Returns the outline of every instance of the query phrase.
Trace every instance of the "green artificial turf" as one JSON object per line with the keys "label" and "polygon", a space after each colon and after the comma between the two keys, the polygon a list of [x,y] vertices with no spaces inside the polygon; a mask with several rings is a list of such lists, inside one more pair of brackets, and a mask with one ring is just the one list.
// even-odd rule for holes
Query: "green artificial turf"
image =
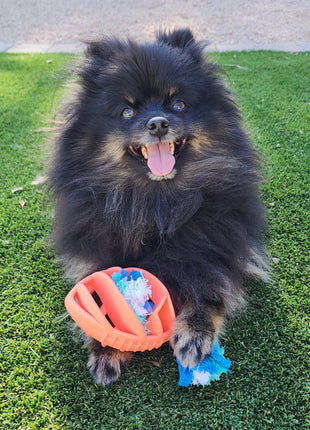
{"label": "green artificial turf", "polygon": [[[44,133],[37,131],[52,119],[62,92],[65,66],[74,58],[66,55],[26,55],[0,54],[0,63],[1,227],[0,246],[1,257],[0,394],[0,428],[8,429],[309,429],[309,313],[309,165],[310,56],[306,53],[244,52],[215,54],[213,58],[223,67],[245,118],[245,123],[264,159],[263,165],[265,178],[262,195],[269,212],[269,253],[274,260],[272,284],[253,282],[248,284],[249,300],[248,310],[229,324],[224,341],[227,356],[232,362],[232,373],[206,387],[179,388],[177,365],[167,344],[158,350],[137,354],[120,380],[107,388],[96,386],[86,370],[86,354],[67,327],[67,321],[56,321],[64,311],[63,301],[68,289],[47,241],[51,226],[51,207],[47,192],[31,183],[42,172],[47,152]],[[23,187],[20,191],[11,192],[17,187]],[[151,362],[159,362],[159,368]]]}

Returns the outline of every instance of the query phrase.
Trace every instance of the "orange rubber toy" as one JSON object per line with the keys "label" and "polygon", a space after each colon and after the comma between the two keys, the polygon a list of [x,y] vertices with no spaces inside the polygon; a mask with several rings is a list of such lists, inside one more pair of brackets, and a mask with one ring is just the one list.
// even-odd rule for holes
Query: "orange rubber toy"
{"label": "orange rubber toy", "polygon": [[87,335],[99,341],[104,346],[110,346],[121,351],[143,351],[158,348],[169,339],[172,333],[172,325],[175,318],[175,314],[169,293],[161,281],[149,272],[136,268],[125,268],[126,271],[136,270],[142,272],[152,290],[151,300],[154,305],[152,312],[147,318],[147,334],[142,324],[112,279],[112,274],[121,271],[121,267],[112,267],[104,271],[96,272],[80,281],[69,293],[65,299],[65,305],[69,313],[78,326],[84,330]]}

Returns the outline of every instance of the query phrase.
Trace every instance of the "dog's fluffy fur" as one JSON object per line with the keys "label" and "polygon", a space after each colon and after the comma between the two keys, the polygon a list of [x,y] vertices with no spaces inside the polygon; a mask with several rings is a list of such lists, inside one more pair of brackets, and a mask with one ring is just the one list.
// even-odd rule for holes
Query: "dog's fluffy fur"
{"label": "dog's fluffy fur", "polygon": [[[211,350],[215,338],[222,329],[224,318],[243,304],[242,282],[248,276],[266,278],[266,267],[261,238],[263,227],[263,210],[258,193],[259,181],[258,158],[240,124],[239,112],[223,82],[219,69],[206,60],[202,44],[196,43],[189,29],[158,34],[155,43],[144,44],[113,39],[89,43],[85,61],[78,71],[80,85],[75,100],[67,110],[64,124],[57,137],[57,149],[51,172],[51,180],[56,202],[54,237],[57,250],[71,279],[76,281],[92,272],[116,265],[141,267],[156,274],[170,290],[178,315],[174,324],[171,342],[175,354],[184,366],[196,366]],[[89,367],[97,383],[106,384],[118,378],[130,359],[130,354],[103,347],[96,341],[89,339]],[[144,156],[150,155],[152,149],[157,148],[160,156],[172,160],[173,167],[161,168],[159,173],[148,165]],[[175,159],[160,150],[159,140],[166,149],[169,141]]]}

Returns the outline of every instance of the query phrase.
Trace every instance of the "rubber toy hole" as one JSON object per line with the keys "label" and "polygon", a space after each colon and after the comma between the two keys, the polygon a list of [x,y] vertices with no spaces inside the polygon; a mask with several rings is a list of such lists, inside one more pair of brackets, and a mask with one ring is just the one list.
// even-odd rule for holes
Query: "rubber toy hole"
{"label": "rubber toy hole", "polygon": [[91,294],[92,296],[99,308],[102,306],[102,302],[99,296],[96,291],[93,291]]}
{"label": "rubber toy hole", "polygon": [[147,311],[149,315],[151,314],[155,306],[154,302],[150,299],[146,301],[144,307]]}
{"label": "rubber toy hole", "polygon": [[108,314],[105,314],[105,317],[114,329],[115,325],[111,319]]}

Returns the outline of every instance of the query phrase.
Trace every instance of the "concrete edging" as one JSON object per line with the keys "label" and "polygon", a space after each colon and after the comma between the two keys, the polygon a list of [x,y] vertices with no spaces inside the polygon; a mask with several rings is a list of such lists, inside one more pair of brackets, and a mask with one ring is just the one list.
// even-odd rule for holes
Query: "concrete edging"
{"label": "concrete edging", "polygon": [[[0,52],[15,53],[83,53],[85,46],[83,43],[71,44],[19,44],[11,45],[5,42],[0,41]],[[215,51],[219,52],[230,51],[268,50],[290,52],[306,52],[310,51],[310,42],[295,42],[297,43],[275,44],[263,44],[259,45],[243,44],[234,45],[224,44],[209,44],[205,50],[212,52]]]}

